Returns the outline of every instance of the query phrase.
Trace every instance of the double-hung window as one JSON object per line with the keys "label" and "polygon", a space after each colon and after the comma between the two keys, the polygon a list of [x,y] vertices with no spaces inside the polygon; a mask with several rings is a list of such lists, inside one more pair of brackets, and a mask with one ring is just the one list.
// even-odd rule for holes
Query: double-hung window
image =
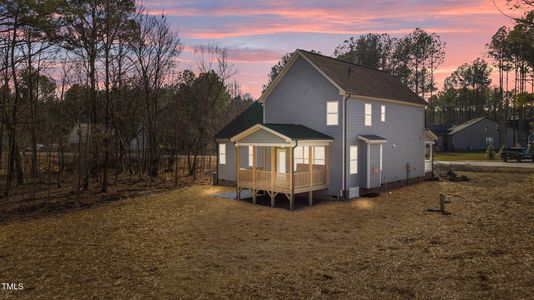
{"label": "double-hung window", "polygon": [[220,164],[225,165],[226,163],[226,144],[221,143],[220,145],[219,143],[219,162]]}
{"label": "double-hung window", "polygon": [[385,105],[381,105],[381,122],[385,122],[386,120],[386,107]]}
{"label": "double-hung window", "polygon": [[307,146],[299,146],[295,148],[294,153],[294,170],[297,171],[297,168],[298,164],[308,164],[309,162],[309,147]]}
{"label": "double-hung window", "polygon": [[358,172],[358,146],[350,146],[350,174],[357,174]]}
{"label": "double-hung window", "polygon": [[339,105],[338,101],[329,101],[325,104],[327,104],[326,111],[326,125],[338,125],[338,118],[339,120],[338,111]]}
{"label": "double-hung window", "polygon": [[366,103],[365,106],[365,126],[372,126],[372,104]]}
{"label": "double-hung window", "polygon": [[316,146],[314,147],[313,148],[313,164],[318,165],[325,165],[325,147],[321,146]]}

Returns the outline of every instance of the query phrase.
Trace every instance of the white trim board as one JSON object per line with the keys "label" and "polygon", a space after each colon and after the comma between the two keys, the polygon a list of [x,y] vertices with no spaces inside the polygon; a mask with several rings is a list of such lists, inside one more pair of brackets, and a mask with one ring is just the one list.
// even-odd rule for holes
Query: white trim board
{"label": "white trim board", "polygon": [[257,124],[252,127],[236,135],[230,139],[233,142],[237,141],[255,132],[260,130],[264,130],[283,139],[288,143],[292,141],[292,139],[280,133],[265,126],[261,124]]}
{"label": "white trim board", "polygon": [[358,136],[358,140],[359,139],[363,141],[368,144],[383,144],[387,143],[387,141],[386,139],[378,140],[370,140],[362,136]]}
{"label": "white trim board", "polygon": [[415,106],[418,107],[426,108],[428,105],[419,104],[402,101],[391,99],[383,98],[368,96],[364,96],[350,93],[351,97],[350,96],[351,100],[361,100],[376,101],[380,102],[391,103],[401,105]]}

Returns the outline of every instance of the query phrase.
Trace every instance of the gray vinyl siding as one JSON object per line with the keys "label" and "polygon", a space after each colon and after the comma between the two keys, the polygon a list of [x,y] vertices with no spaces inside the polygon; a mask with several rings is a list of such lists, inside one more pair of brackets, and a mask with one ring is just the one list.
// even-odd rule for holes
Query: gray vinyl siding
{"label": "gray vinyl siding", "polygon": [[[366,187],[367,181],[367,144],[358,139],[358,135],[377,135],[386,139],[387,143],[383,144],[383,158],[382,183],[403,180],[407,179],[407,164],[409,164],[410,171],[409,178],[424,176],[424,143],[425,139],[424,118],[424,108],[415,106],[398,104],[388,102],[364,100],[354,97],[347,102],[347,151],[351,145],[359,145],[359,167],[358,174],[347,175],[347,188],[354,187]],[[371,145],[371,168],[379,168],[379,145]],[[364,109],[365,103],[372,104],[372,126],[368,127],[364,125],[365,114]],[[380,184],[380,175],[371,173],[371,186]],[[386,105],[386,121],[381,123],[381,105]]]}
{"label": "gray vinyl siding", "polygon": [[[508,147],[513,146],[513,130],[507,127],[507,132],[506,143],[501,143],[500,138],[500,134],[497,130],[498,123],[490,119],[484,119],[451,135],[453,150],[484,150],[487,148],[486,137],[493,137],[494,143],[493,142],[494,147],[498,149],[504,144]],[[487,125],[490,131],[486,132],[486,127]]]}
{"label": "gray vinyl siding", "polygon": [[219,181],[226,181],[235,182],[236,178],[236,155],[235,157],[236,147],[232,142],[228,141],[219,141],[219,144],[226,144],[226,164],[221,164],[219,159],[220,155],[219,152],[219,148],[217,148],[219,157],[217,157],[218,167],[218,172],[217,176]]}
{"label": "gray vinyl siding", "polygon": [[239,140],[240,143],[287,143],[284,139],[279,136],[273,134],[264,130],[259,130]]}
{"label": "gray vinyl siding", "polygon": [[[265,100],[264,111],[264,119],[266,123],[299,124],[303,125],[328,135],[334,138],[333,142],[330,146],[329,164],[330,184],[328,190],[329,195],[339,195],[342,187],[341,179],[342,171],[342,119],[343,111],[342,98],[339,94],[339,90],[332,84],[311,65],[304,58],[299,58]],[[338,125],[330,126],[326,126],[326,103],[329,101],[338,101]]]}
{"label": "gray vinyl siding", "polygon": [[[235,183],[236,179],[236,155],[237,149],[233,143],[229,141],[221,141],[218,143],[224,143],[226,146],[226,164],[220,164],[219,157],[217,158],[218,164],[218,181],[226,181]],[[248,147],[242,146],[240,149],[240,168],[249,168],[248,159]],[[256,163],[258,167],[263,166],[263,147],[258,147],[256,154]],[[269,166],[270,161],[269,152],[267,149],[267,165]]]}

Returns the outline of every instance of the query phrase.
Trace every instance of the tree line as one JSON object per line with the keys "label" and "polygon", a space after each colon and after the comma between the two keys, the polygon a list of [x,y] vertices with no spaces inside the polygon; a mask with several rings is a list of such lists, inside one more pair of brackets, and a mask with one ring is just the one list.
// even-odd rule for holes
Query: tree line
{"label": "tree line", "polygon": [[253,100],[248,94],[242,94],[238,85],[231,80],[238,71],[236,67],[228,62],[228,50],[214,46],[197,47],[195,51],[196,69],[179,71],[177,67],[183,47],[177,31],[172,29],[165,16],[151,14],[133,0],[106,1],[54,0],[5,0],[0,5],[0,150],[0,169],[5,178],[2,194],[9,197],[14,187],[30,183],[32,199],[43,182],[60,187],[67,178],[71,181],[78,196],[93,185],[105,193],[110,183],[119,176],[128,176],[151,184],[164,169],[173,168],[177,185],[179,155],[185,155],[186,175],[195,177],[202,162],[199,158],[207,156],[209,160],[215,151],[213,134]]}
{"label": "tree line", "polygon": [[[477,58],[472,63],[462,65],[445,79],[443,90],[437,95],[429,99],[429,106],[427,114],[429,124],[443,124],[449,126],[457,125],[476,117],[489,117],[499,122],[501,127],[510,126],[516,131],[516,142],[525,145],[529,130],[534,129],[534,79],[534,17],[533,4],[517,0],[513,7],[527,10],[522,17],[514,18],[514,25],[510,28],[504,26],[498,29],[486,46],[487,51],[486,56],[489,62],[482,58]],[[492,86],[491,73],[495,68],[498,73],[498,82]],[[501,135],[507,134],[505,130],[500,130]]]}

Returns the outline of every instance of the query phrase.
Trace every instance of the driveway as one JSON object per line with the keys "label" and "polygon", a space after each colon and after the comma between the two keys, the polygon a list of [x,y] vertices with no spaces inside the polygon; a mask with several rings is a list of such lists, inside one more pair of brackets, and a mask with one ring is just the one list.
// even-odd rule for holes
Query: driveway
{"label": "driveway", "polygon": [[492,161],[435,161],[434,163],[437,165],[443,165],[447,166],[452,164],[454,166],[465,166],[486,167],[495,167],[518,168],[534,168],[534,163],[529,161],[530,162],[514,162]]}

